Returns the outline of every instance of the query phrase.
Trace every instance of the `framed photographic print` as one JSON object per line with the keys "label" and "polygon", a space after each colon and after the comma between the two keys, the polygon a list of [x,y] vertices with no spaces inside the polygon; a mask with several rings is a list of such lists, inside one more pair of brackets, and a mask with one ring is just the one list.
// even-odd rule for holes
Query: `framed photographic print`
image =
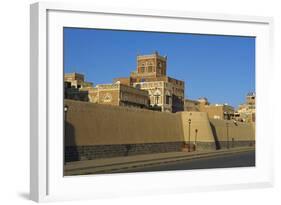
{"label": "framed photographic print", "polygon": [[261,17],[198,13],[179,11],[164,11],[112,8],[98,8],[93,5],[46,3],[31,4],[31,150],[30,154],[31,166],[31,177],[30,198],[37,201],[64,200],[135,195],[197,191],[216,189],[246,188],[271,186],[273,182],[272,146],[273,140],[270,125],[271,114],[266,111],[271,104],[268,91],[272,88],[270,81],[272,69],[272,19],[268,17]]}

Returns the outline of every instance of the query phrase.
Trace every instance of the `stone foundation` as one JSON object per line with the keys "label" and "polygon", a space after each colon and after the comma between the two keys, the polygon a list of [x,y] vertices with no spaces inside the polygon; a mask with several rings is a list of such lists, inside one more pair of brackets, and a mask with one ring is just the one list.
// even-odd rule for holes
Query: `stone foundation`
{"label": "stone foundation", "polygon": [[175,152],[182,151],[183,143],[181,142],[167,142],[165,143],[156,143],[134,144],[111,145],[103,145],[81,146],[67,146],[65,149],[65,157],[66,162],[72,161],[96,159],[114,157],[129,156],[143,154],[161,153],[168,152]]}
{"label": "stone foundation", "polygon": [[216,143],[214,142],[197,142],[196,149],[198,151],[211,150],[215,150],[216,148]]}
{"label": "stone foundation", "polygon": [[[114,157],[129,156],[144,154],[162,153],[169,152],[178,152],[186,150],[188,146],[188,142],[184,143],[185,142],[168,142],[164,143],[156,143],[134,144],[112,145],[103,145],[81,146],[66,146],[65,151],[66,162],[73,161],[86,160],[106,158]],[[219,149],[216,144],[217,143],[211,142],[197,142],[196,151],[212,150]],[[242,146],[249,146],[251,142],[247,141],[248,142],[236,142],[235,147]],[[226,142],[221,145],[221,148],[226,148],[227,143]],[[194,150],[193,142],[191,142],[191,149]],[[232,147],[232,145],[230,142],[229,146]]]}
{"label": "stone foundation", "polygon": [[226,143],[228,142],[226,141],[220,141],[219,144],[219,149],[225,149],[227,148],[227,144],[230,144],[229,145],[229,148],[242,147],[248,147],[246,146],[250,147],[255,146],[255,141],[237,141],[233,140],[235,141],[230,140],[229,143]]}
{"label": "stone foundation", "polygon": [[[168,143],[158,143],[136,144],[112,145],[104,145],[82,146],[67,146],[65,149],[65,158],[66,162],[84,160],[98,159],[105,158],[126,156],[130,156],[144,154],[162,153],[169,152],[176,152],[183,151],[184,147],[184,142],[170,142]],[[199,151],[219,149],[227,149],[227,142],[220,142],[219,147],[215,143],[211,142],[197,142],[196,150]],[[238,141],[233,143],[229,141],[229,148],[248,146],[255,146],[254,141]],[[191,150],[195,149],[193,143],[191,143]],[[185,146],[188,147],[187,143]]]}

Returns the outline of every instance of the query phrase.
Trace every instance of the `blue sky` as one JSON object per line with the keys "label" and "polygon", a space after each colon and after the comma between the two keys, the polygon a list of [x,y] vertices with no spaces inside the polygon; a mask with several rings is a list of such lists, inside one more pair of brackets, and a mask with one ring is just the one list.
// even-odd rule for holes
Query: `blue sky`
{"label": "blue sky", "polygon": [[245,96],[249,91],[255,91],[255,38],[251,37],[187,34],[148,32],[121,31],[89,29],[68,28],[64,28],[64,70],[66,73],[71,72],[83,73],[87,81],[93,82],[94,84],[111,83],[113,78],[129,76],[130,72],[136,69],[136,56],[142,54],[148,54],[158,51],[159,55],[168,55],[167,70],[167,75],[185,81],[185,94],[188,99],[197,99],[200,97],[207,97],[210,103],[227,103],[235,107],[244,102]]}

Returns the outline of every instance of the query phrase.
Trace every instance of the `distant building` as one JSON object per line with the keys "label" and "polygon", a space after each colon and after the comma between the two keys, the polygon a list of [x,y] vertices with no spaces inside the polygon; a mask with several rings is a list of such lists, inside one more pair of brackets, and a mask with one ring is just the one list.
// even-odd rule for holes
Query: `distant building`
{"label": "distant building", "polygon": [[79,90],[82,88],[88,87],[92,87],[93,85],[92,83],[84,81],[84,76],[83,74],[75,73],[66,73],[68,74],[64,74],[64,97],[65,99],[69,99],[83,101],[88,101],[88,93],[86,90],[84,91]]}
{"label": "distant building", "polygon": [[70,83],[72,88],[76,88],[91,87],[93,86],[93,83],[89,82],[85,82],[84,80],[84,76],[85,75],[81,74],[75,72],[73,73],[68,73],[64,74],[64,82],[66,82]]}
{"label": "distant building", "polygon": [[64,82],[64,97],[65,99],[69,99],[81,101],[89,101],[88,98],[88,92],[86,91],[80,91],[80,89],[73,86],[72,87],[70,82]]}
{"label": "distant building", "polygon": [[200,107],[198,106],[200,106],[200,102],[196,100],[186,99],[184,101],[184,111],[191,111],[189,112],[194,111],[200,111]]}
{"label": "distant building", "polygon": [[118,83],[114,83],[116,84],[103,84],[97,85],[94,87],[83,88],[79,89],[82,91],[86,91],[88,94],[89,101],[93,103],[104,104],[118,106],[134,107],[139,108],[149,108],[149,103],[148,92],[143,90],[142,90],[129,86]]}
{"label": "distant building", "polygon": [[239,107],[236,113],[236,116],[237,120],[246,122],[251,123],[251,122],[255,122],[255,106],[256,94],[253,92],[251,92],[246,95],[246,102],[243,104],[239,105]]}
{"label": "distant building", "polygon": [[64,75],[64,93],[65,99],[69,99],[81,101],[85,101],[102,104],[106,104],[118,106],[145,108],[150,109],[149,99],[147,91],[141,90],[131,86],[124,85],[119,83],[111,84],[107,84],[97,85],[93,88],[93,83],[87,82],[84,81],[84,75],[77,73],[68,73]]}
{"label": "distant building", "polygon": [[229,120],[233,118],[234,114],[234,109],[233,107],[226,104],[210,104],[207,99],[203,97],[196,100],[185,99],[185,111],[193,111],[206,112],[209,118],[216,119],[220,119]]}
{"label": "distant building", "polygon": [[207,112],[209,118],[217,119],[221,119],[228,120],[232,119],[234,115],[234,109],[233,107],[226,104],[211,104],[206,106],[199,111],[203,112]]}
{"label": "distant building", "polygon": [[207,106],[211,103],[209,103],[207,98],[203,97],[202,97],[198,99],[199,105],[199,111],[202,110],[204,110],[206,106]]}
{"label": "distant building", "polygon": [[118,82],[124,85],[136,87],[140,89],[148,91],[149,95],[150,106],[156,106],[160,107],[162,111],[175,112],[184,110],[184,93],[185,95],[184,86],[185,88],[184,81],[178,80],[167,76],[167,56],[161,56],[156,52],[150,55],[141,55],[137,56],[137,66],[136,71],[131,72],[130,77],[115,78],[113,82]]}

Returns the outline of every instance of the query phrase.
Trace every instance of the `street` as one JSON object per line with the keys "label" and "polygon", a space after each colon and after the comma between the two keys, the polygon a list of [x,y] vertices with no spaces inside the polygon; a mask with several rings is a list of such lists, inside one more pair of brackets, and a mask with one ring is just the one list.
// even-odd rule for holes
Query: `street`
{"label": "street", "polygon": [[135,168],[119,171],[119,173],[140,172],[157,171],[161,171],[182,170],[198,169],[215,168],[221,168],[240,167],[244,167],[255,166],[255,151],[249,151],[245,152],[221,156],[218,156],[192,160],[184,160],[176,162],[172,162],[164,164],[158,165],[154,165],[143,167]]}

